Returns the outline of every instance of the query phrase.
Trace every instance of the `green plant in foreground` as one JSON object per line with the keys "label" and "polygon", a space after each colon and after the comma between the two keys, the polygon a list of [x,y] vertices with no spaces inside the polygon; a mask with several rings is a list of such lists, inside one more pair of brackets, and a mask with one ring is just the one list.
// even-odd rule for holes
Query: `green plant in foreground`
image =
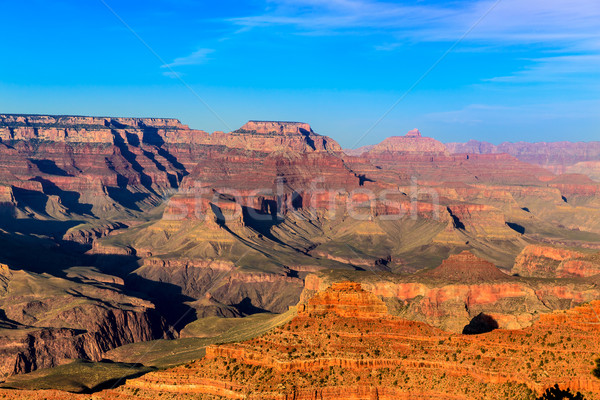
{"label": "green plant in foreground", "polygon": [[594,362],[596,362],[596,366],[593,370],[592,373],[595,377],[600,379],[600,358],[599,358]]}
{"label": "green plant in foreground", "polygon": [[556,383],[552,388],[548,388],[541,397],[536,400],[585,400],[584,396],[579,392],[574,394],[568,389],[564,390],[559,387]]}

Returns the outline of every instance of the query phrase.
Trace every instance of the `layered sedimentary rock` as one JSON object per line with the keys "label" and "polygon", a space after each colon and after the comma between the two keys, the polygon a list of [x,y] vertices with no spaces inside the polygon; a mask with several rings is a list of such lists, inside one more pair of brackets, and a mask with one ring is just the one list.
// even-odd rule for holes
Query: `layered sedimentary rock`
{"label": "layered sedimentary rock", "polygon": [[512,270],[513,273],[523,276],[552,278],[553,277],[586,277],[600,274],[600,253],[584,253],[563,248],[549,246],[529,245],[518,256]]}
{"label": "layered sedimentary rock", "polygon": [[480,283],[506,279],[507,275],[501,271],[492,263],[478,257],[468,251],[464,251],[459,254],[454,255],[443,261],[440,266],[430,271],[426,271],[423,275],[434,279],[444,280],[449,282],[470,283]]}
{"label": "layered sedimentary rock", "polygon": [[[355,156],[345,155],[334,140],[314,133],[307,123],[252,120],[236,131],[208,133],[191,129],[173,119],[25,116],[0,116],[0,236],[4,239],[2,259],[17,266],[17,257],[26,258],[29,270],[44,271],[35,258],[52,258],[51,273],[68,287],[68,294],[11,304],[3,294],[0,305],[8,316],[1,323],[17,335],[34,335],[29,342],[21,337],[18,346],[49,349],[24,354],[18,370],[50,365],[73,356],[95,359],[111,346],[170,335],[165,321],[150,324],[154,308],[180,329],[193,319],[214,316],[237,317],[265,311],[280,312],[335,282],[340,274],[362,279],[363,289],[354,284],[337,285],[311,303],[301,302],[299,317],[311,321],[333,313],[338,318],[387,319],[386,311],[457,333],[476,329],[490,318],[501,328],[518,329],[532,325],[540,315],[598,298],[595,261],[587,256],[561,260],[562,267],[547,271],[535,260],[522,264],[536,277],[541,270],[555,281],[508,276],[515,258],[526,245],[548,239],[581,247],[593,244],[600,230],[598,184],[580,175],[559,176],[507,154],[452,154],[439,142],[412,130],[405,136],[391,138]],[[347,391],[360,396],[402,396],[376,385],[363,390],[356,380],[319,388],[326,398]],[[196,384],[237,393],[236,385],[206,377]],[[439,268],[411,276],[407,273],[438,266],[449,255],[468,249],[489,261],[464,253],[448,258]],[[59,297],[70,305],[74,297],[85,302],[80,308],[73,306],[58,316],[50,311],[64,309]],[[418,330],[425,325],[405,321],[385,326],[387,330],[409,326]],[[0,278],[0,293],[10,289],[10,279]],[[296,397],[308,396],[311,387],[297,390]],[[44,337],[56,338],[57,348],[45,344]],[[444,397],[428,389],[428,398]],[[29,276],[30,282],[49,282]],[[79,319],[96,322],[79,325]],[[374,354],[370,363],[379,364]]]}
{"label": "layered sedimentary rock", "polygon": [[589,161],[594,162],[600,161],[600,142],[543,142],[533,143],[521,142],[513,143],[505,142],[499,145],[473,140],[466,143],[447,143],[446,146],[451,153],[487,154],[496,153],[506,153],[512,155],[525,162],[542,166],[556,173],[565,173],[576,164]]}
{"label": "layered sedimentary rock", "polygon": [[[451,334],[421,323],[379,313],[350,315],[346,303],[348,298],[361,299],[356,304],[357,311],[375,306],[383,310],[384,303],[372,295],[364,295],[358,284],[342,283],[314,296],[307,304],[307,308],[323,310],[321,305],[328,304],[328,312],[313,314],[301,313],[289,323],[255,339],[240,343],[210,346],[203,360],[169,370],[150,373],[138,379],[130,380],[121,388],[99,393],[96,397],[125,399],[161,397],[183,399],[193,398],[258,399],[335,399],[344,398],[361,400],[382,399],[502,399],[531,398],[556,383],[593,397],[600,395],[600,384],[589,372],[589,361],[600,349],[596,339],[599,327],[595,316],[600,306],[597,302],[566,312],[555,313],[544,317],[530,328],[515,331],[497,330],[484,335],[463,335]],[[568,342],[563,339],[577,334],[577,342]]]}
{"label": "layered sedimentary rock", "polygon": [[600,183],[600,161],[581,161],[571,165],[567,166],[566,173],[582,174],[586,175],[595,181]]}
{"label": "layered sedimentary rock", "polygon": [[[111,118],[55,116],[1,115],[0,120],[0,155],[1,184],[21,190],[9,201],[21,208],[30,208],[37,213],[61,216],[46,206],[51,196],[55,196],[64,208],[62,215],[72,213],[104,217],[120,212],[133,211],[158,205],[162,201],[161,196],[168,195],[179,186],[183,177],[191,172],[200,161],[223,163],[227,158],[211,159],[211,155],[226,153],[236,149],[243,152],[233,156],[249,162],[244,151],[258,152],[254,157],[263,158],[264,154],[279,151],[290,152],[337,152],[341,149],[332,139],[315,134],[308,124],[252,121],[237,131],[229,133],[216,132],[211,135],[203,131],[193,130],[173,119],[147,118]],[[29,187],[34,180],[38,187]],[[203,176],[196,176],[196,180],[203,180]],[[33,203],[41,204],[32,208]]]}
{"label": "layered sedimentary rock", "polygon": [[[448,331],[461,332],[482,313],[493,317],[497,327],[508,329],[517,329],[529,326],[542,314],[558,309],[568,309],[578,304],[598,298],[600,290],[594,282],[559,281],[547,281],[511,276],[501,271],[491,263],[466,251],[449,257],[439,267],[409,276],[402,277],[386,274],[380,276],[368,273],[354,276],[359,279],[364,289],[382,297],[388,305],[390,312],[412,320],[421,321]],[[332,278],[326,273],[323,272],[307,276],[303,300],[322,291],[332,283]]]}
{"label": "layered sedimentary rock", "polygon": [[448,151],[442,143],[432,138],[424,137],[421,134],[417,129],[409,131],[405,136],[393,136],[386,139],[385,140],[369,149],[369,155],[372,155],[380,153],[390,153],[432,155],[442,154],[447,155]]}
{"label": "layered sedimentary rock", "polygon": [[96,280],[91,284],[78,284],[66,279],[14,270],[2,265],[0,269],[0,323],[6,321],[5,326],[0,326],[0,350],[2,362],[0,366],[0,375],[5,376],[63,364],[77,358],[100,360],[106,351],[128,343],[173,337],[161,316],[157,314],[152,303],[126,295],[120,290]]}
{"label": "layered sedimentary rock", "polygon": [[381,318],[388,314],[387,307],[374,295],[362,289],[360,283],[350,282],[333,283],[333,285],[324,292],[309,301],[308,304],[301,304],[298,309],[298,315],[303,316],[314,317],[319,315],[324,316],[330,313],[343,317],[370,318]]}

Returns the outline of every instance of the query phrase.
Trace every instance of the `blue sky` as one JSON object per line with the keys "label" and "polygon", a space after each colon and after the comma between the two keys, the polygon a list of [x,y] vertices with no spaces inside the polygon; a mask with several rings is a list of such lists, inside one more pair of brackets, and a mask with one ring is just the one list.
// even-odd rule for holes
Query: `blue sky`
{"label": "blue sky", "polygon": [[[0,113],[22,113],[176,117],[192,127],[209,131],[236,129],[249,119],[293,120],[310,122],[316,132],[331,136],[348,148],[373,143],[415,128],[442,141],[465,141],[472,138],[494,142],[511,141],[600,140],[600,3],[596,0],[503,0],[443,1],[424,0],[388,1],[362,0],[268,0],[232,1],[154,0],[138,1],[95,0],[15,1],[0,0],[2,10],[0,68]],[[402,99],[385,117],[381,118],[397,100]]]}

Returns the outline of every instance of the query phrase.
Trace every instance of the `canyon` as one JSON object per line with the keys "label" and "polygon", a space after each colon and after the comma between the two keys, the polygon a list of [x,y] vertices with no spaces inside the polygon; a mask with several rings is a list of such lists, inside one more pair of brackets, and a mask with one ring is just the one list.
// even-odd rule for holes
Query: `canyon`
{"label": "canyon", "polygon": [[[596,309],[600,294],[600,187],[594,167],[600,160],[595,143],[444,144],[415,130],[362,149],[346,151],[332,138],[315,133],[307,122],[250,121],[234,132],[207,132],[190,128],[176,119],[22,115],[0,114],[0,264],[0,376],[10,382],[11,376],[68,365],[74,358],[98,362],[120,350],[188,345],[207,353],[206,359],[180,358],[180,368],[149,373],[112,392],[113,398],[153,397],[158,391],[179,399],[175,383],[190,378],[189,391],[238,399],[249,388],[261,394],[272,381],[275,389],[259,398],[337,398],[344,392],[358,398],[449,398],[415,375],[420,362],[432,370],[441,388],[461,387],[455,398],[470,398],[478,387],[485,399],[498,390],[516,395],[538,393],[554,381],[597,396],[597,381],[576,379],[584,369],[583,356],[564,356],[557,365],[572,362],[576,373],[550,373],[536,380],[523,352],[525,344],[539,346],[545,328],[562,337],[578,336],[577,348],[591,357],[596,345],[587,333],[551,325],[560,318],[577,319]],[[283,315],[291,309],[298,315],[243,344],[211,345],[208,326],[250,321],[258,315]],[[392,350],[391,336],[377,344],[390,330],[414,343],[428,343],[413,356],[401,348]],[[495,355],[499,367],[473,349],[485,342],[501,353],[514,350],[516,362]],[[547,358],[550,340],[546,338],[531,366]],[[314,352],[286,358],[290,349]],[[464,347],[464,366],[452,359]],[[249,387],[241,382],[259,368]],[[372,353],[364,362],[357,359],[365,349]],[[500,374],[500,365],[518,373]],[[382,372],[375,376],[365,371],[370,367]],[[305,382],[292,390],[288,382]],[[269,345],[277,352],[264,354]]]}
{"label": "canyon", "polygon": [[[384,302],[355,282],[342,281],[334,284],[299,306],[296,318],[263,335],[245,342],[209,346],[203,359],[170,369],[148,373],[142,377],[128,380],[123,386],[94,394],[93,399],[150,399],[159,396],[163,398],[194,399],[365,399],[530,399],[555,383],[583,393],[593,400],[600,392],[600,383],[591,376],[589,359],[599,351],[596,339],[599,327],[596,314],[600,309],[600,303],[596,301],[570,310],[545,314],[532,326],[526,329],[508,330],[498,329],[483,335],[461,335],[448,333],[425,324],[389,315]],[[21,398],[35,398],[41,393],[24,391]],[[577,335],[577,341],[565,339]]]}

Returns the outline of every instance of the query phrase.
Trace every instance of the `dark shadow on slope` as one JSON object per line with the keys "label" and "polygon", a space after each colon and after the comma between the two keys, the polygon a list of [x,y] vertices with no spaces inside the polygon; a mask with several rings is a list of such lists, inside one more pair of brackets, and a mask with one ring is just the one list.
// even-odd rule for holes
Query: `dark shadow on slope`
{"label": "dark shadow on slope", "polygon": [[463,334],[470,335],[487,333],[499,328],[498,322],[491,316],[483,313],[480,313],[470,321],[470,323],[463,328]]}
{"label": "dark shadow on slope", "polygon": [[143,136],[142,141],[143,143],[152,145],[156,147],[158,155],[162,157],[170,163],[177,170],[177,185],[172,187],[177,187],[181,181],[183,177],[189,174],[184,165],[179,162],[175,156],[168,151],[164,149],[165,142],[158,132],[158,128],[143,126]]}
{"label": "dark shadow on slope", "polygon": [[82,221],[74,220],[63,221],[53,220],[42,220],[23,218],[15,218],[4,216],[0,216],[0,229],[10,232],[23,234],[24,235],[35,235],[46,236],[55,239],[59,239],[71,228],[82,223]]}
{"label": "dark shadow on slope", "polygon": [[126,383],[128,379],[138,378],[148,373],[157,370],[153,367],[145,367],[141,364],[132,364],[131,371],[135,371],[135,369],[143,368],[143,367],[148,369],[137,372],[129,373],[122,376],[122,377],[110,379],[95,386],[82,391],[78,393],[85,394],[92,394],[103,390],[107,390],[114,389]]}
{"label": "dark shadow on slope", "polygon": [[251,228],[270,240],[283,246],[290,247],[272,234],[271,229],[275,226],[281,224],[284,220],[277,215],[277,207],[270,207],[268,214],[250,207],[242,206],[242,211],[243,221],[245,225]]}
{"label": "dark shadow on slope", "polygon": [[118,187],[108,187],[107,185],[106,190],[110,198],[112,199],[126,208],[135,211],[142,211],[136,203],[141,202],[149,198],[152,195],[149,193],[136,193],[132,192],[126,188]]}
{"label": "dark shadow on slope", "polygon": [[59,197],[63,206],[64,206],[71,212],[76,214],[94,216],[92,212],[92,204],[80,203],[81,194],[74,191],[66,191],[61,189],[51,181],[41,177],[37,177],[31,180],[41,182],[44,193],[48,195],[55,195]]}
{"label": "dark shadow on slope", "polygon": [[125,284],[126,288],[144,299],[152,301],[155,305],[157,311],[167,322],[171,326],[178,332],[190,323],[197,319],[195,309],[186,303],[198,300],[182,293],[182,288],[174,284],[158,281],[150,280],[133,273],[125,277]]}
{"label": "dark shadow on slope", "polygon": [[131,165],[132,169],[138,173],[140,177],[140,183],[150,192],[155,193],[152,187],[152,181],[151,177],[144,173],[144,170],[137,160],[137,156],[129,150],[128,146],[120,135],[115,130],[111,130],[113,135],[113,139],[115,146],[119,149],[121,154],[126,161]]}
{"label": "dark shadow on slope", "polygon": [[56,165],[55,161],[46,159],[29,159],[42,173],[51,175],[60,176],[72,176]]}
{"label": "dark shadow on slope", "polygon": [[465,228],[464,222],[463,224],[458,217],[453,214],[450,208],[451,207],[447,207],[447,210],[451,217],[453,221],[453,224],[454,228],[462,230],[465,230],[466,226]]}
{"label": "dark shadow on slope", "polygon": [[307,143],[311,148],[314,152],[316,149],[314,140],[310,137],[311,132],[308,131],[302,128],[300,128],[300,133],[304,136]]}
{"label": "dark shadow on slope", "polygon": [[256,314],[261,313],[266,313],[270,312],[266,310],[258,307],[252,304],[252,300],[248,297],[245,297],[244,299],[237,304],[232,305],[239,311],[239,312],[247,316],[248,315]]}
{"label": "dark shadow on slope", "polygon": [[48,200],[46,195],[38,191],[30,190],[16,187],[12,187],[13,195],[18,207],[25,208],[29,208],[40,214],[46,214],[46,204]]}
{"label": "dark shadow on slope", "polygon": [[357,174],[359,175],[355,175],[359,178],[359,186],[364,186],[364,183],[367,182],[375,182],[375,180],[368,178],[363,174]]}
{"label": "dark shadow on slope", "polygon": [[506,225],[515,231],[521,234],[524,234],[526,230],[524,229],[526,228],[516,223],[506,222]]}
{"label": "dark shadow on slope", "polygon": [[[65,271],[72,267],[79,266],[93,266],[101,273],[122,278],[125,283],[124,287],[116,285],[124,294],[150,301],[156,305],[156,310],[172,326],[176,324],[177,331],[196,318],[192,308],[184,303],[196,300],[181,293],[183,288],[170,283],[150,280],[132,273],[139,268],[139,258],[133,255],[105,254],[89,254],[85,252],[90,246],[80,245],[79,249],[74,243],[68,247],[59,246],[57,242],[33,236],[27,237],[4,234],[0,232],[0,262],[8,264],[11,269],[20,270],[41,274],[45,273],[77,283],[82,283],[80,279],[67,277]],[[116,286],[104,283],[97,283],[101,286]]]}

